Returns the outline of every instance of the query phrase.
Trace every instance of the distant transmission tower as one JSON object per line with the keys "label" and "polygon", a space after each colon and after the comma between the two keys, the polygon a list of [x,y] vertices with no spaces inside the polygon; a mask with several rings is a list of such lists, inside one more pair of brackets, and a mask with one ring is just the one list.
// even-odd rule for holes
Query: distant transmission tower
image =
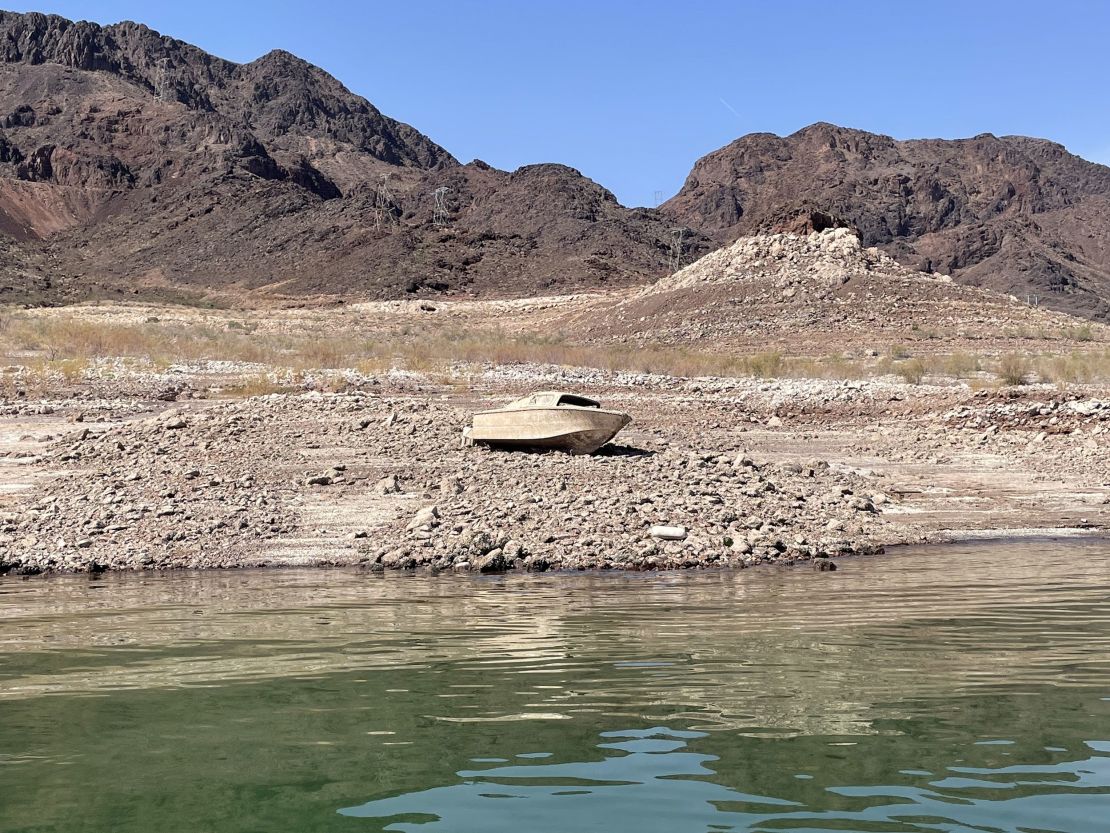
{"label": "distant transmission tower", "polygon": [[169,85],[170,61],[168,57],[163,57],[158,62],[156,76],[156,97],[160,100],[167,100],[166,92]]}
{"label": "distant transmission tower", "polygon": [[685,246],[684,240],[687,229],[684,226],[670,229],[671,238],[670,243],[669,261],[672,272],[675,272],[682,268],[684,260]]}
{"label": "distant transmission tower", "polygon": [[373,214],[374,220],[374,229],[380,229],[387,221],[391,224],[397,221],[393,209],[394,200],[389,185],[389,174],[382,174],[376,190]]}
{"label": "distant transmission tower", "polygon": [[447,225],[450,219],[448,207],[446,201],[446,196],[450,189],[446,186],[439,186],[433,193],[434,200],[433,219],[435,227],[443,227]]}

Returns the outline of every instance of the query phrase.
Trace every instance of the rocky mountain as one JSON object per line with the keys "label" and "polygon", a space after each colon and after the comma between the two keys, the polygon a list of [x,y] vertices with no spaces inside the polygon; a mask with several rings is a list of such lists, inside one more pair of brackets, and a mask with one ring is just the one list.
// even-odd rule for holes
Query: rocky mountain
{"label": "rocky mountain", "polygon": [[826,124],[815,124],[786,137],[763,133],[747,135],[699,160],[679,193],[660,208],[677,223],[699,228],[723,244],[743,235],[787,229],[812,232],[828,225],[850,225],[859,231],[865,246],[877,245],[909,267],[954,275],[959,281],[1038,301],[1050,307],[1100,318],[1110,317],[1110,168],[1085,161],[1054,142],[1024,137],[983,135],[968,139],[898,141],[888,137]]}
{"label": "rocky mountain", "polygon": [[124,295],[176,300],[233,300],[242,293],[300,303],[339,298],[394,298],[413,294],[528,295],[651,282],[742,234],[783,231],[803,234],[846,225],[905,265],[1093,317],[1110,318],[1110,168],[1088,163],[1049,141],[1017,137],[906,141],[818,123],[788,137],[751,134],[698,161],[681,192],[658,210],[625,208],[604,188],[565,165],[541,164],[506,173],[479,161],[463,164],[414,128],[389,118],[324,71],[280,50],[246,64],[231,63],[133,22],[104,27],[54,16],[0,12],[0,301],[59,301]]}
{"label": "rocky mountain", "polygon": [[[464,165],[415,129],[387,117],[323,71],[281,50],[240,66],[131,22],[106,27],[39,14],[0,14],[0,299],[49,301],[124,294],[188,299],[210,293],[247,291],[280,297],[331,296],[389,297],[425,291],[521,294],[645,281],[666,273],[672,246],[670,220],[654,211],[625,209],[609,192],[572,169],[557,165],[530,166],[509,174],[479,162]],[[709,249],[709,240],[688,234],[683,243],[689,259]]]}

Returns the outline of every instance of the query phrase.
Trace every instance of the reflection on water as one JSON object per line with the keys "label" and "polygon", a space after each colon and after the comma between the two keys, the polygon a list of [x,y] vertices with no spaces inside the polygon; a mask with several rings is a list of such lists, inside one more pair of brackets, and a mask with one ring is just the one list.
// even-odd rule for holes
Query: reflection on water
{"label": "reflection on water", "polygon": [[1096,831],[1110,814],[1110,544],[1095,542],[1038,543],[906,551],[891,557],[844,561],[834,574],[791,569],[669,574],[484,577],[371,576],[342,571],[290,571],[0,580],[0,831],[382,830],[467,831],[941,830]]}
{"label": "reflection on water", "polygon": [[[343,815],[393,821],[386,830],[438,833],[545,831],[638,831],[642,833],[671,833],[677,830],[843,830],[876,831],[970,830],[989,831],[1094,831],[1110,827],[1110,756],[1093,754],[1085,759],[1044,766],[1018,765],[998,768],[952,767],[951,771],[966,774],[895,786],[845,786],[830,788],[833,794],[861,799],[860,809],[825,809],[770,796],[747,793],[713,782],[715,756],[692,752],[687,742],[705,734],[659,728],[602,732],[604,757],[586,762],[500,766],[458,772],[459,783],[375,801],[340,811]],[[1110,753],[1110,743],[1089,743],[1093,751]]]}
{"label": "reflection on water", "polygon": [[[749,795],[702,778],[715,774],[708,764],[716,758],[687,750],[685,739],[703,736],[699,733],[657,729],[602,733],[609,740],[598,748],[618,752],[590,762],[515,765],[460,772],[461,783],[368,803],[341,811],[344,815],[375,818],[408,817],[412,821],[393,824],[387,830],[438,832],[483,830],[492,833],[527,830],[607,831],[618,829],[664,833],[685,829],[736,829],[732,823],[748,824],[770,816],[739,811],[740,805],[795,806],[792,801]],[[511,799],[512,807],[496,806]]]}

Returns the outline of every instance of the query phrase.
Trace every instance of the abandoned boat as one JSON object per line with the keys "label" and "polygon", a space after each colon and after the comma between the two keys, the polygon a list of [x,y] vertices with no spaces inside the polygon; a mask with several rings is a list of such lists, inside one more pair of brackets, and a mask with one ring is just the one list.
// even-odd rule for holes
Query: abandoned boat
{"label": "abandoned boat", "polygon": [[464,442],[522,448],[563,450],[575,454],[590,454],[599,449],[632,420],[626,413],[601,409],[597,401],[565,392],[546,391],[535,393],[498,409],[475,413],[472,425],[464,430]]}

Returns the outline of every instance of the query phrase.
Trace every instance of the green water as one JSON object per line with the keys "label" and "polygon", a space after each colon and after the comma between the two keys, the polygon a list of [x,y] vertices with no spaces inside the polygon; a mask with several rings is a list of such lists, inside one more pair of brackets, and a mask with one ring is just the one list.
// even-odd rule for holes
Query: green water
{"label": "green water", "polygon": [[532,833],[729,831],[1110,831],[1110,544],[1042,542],[945,548],[842,562],[840,571],[754,570],[738,573],[551,575],[501,578],[369,576],[339,570],[0,580],[0,831],[172,832],[177,831],[421,831],[425,833]]}

